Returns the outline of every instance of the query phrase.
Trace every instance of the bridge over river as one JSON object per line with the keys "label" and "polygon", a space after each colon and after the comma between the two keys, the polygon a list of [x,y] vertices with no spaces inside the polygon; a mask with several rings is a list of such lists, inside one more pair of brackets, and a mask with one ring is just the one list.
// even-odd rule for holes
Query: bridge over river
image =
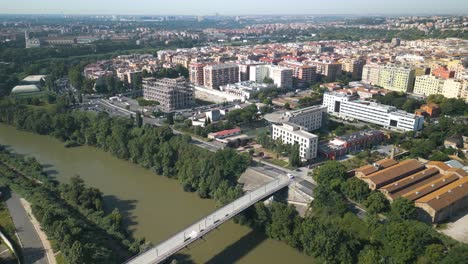
{"label": "bridge over river", "polygon": [[271,195],[292,183],[294,181],[286,177],[281,177],[262,186],[248,193],[227,205],[219,209],[176,234],[170,238],[131,259],[126,262],[128,264],[150,264],[159,263],[195,241],[249,207],[259,201]]}

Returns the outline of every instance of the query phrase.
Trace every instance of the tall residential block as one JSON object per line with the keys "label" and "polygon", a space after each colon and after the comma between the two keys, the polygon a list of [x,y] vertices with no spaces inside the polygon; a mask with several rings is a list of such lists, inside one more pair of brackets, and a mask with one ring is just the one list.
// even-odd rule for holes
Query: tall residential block
{"label": "tall residential block", "polygon": [[204,67],[204,86],[213,89],[219,89],[220,86],[239,82],[239,67],[235,64],[215,64]]}
{"label": "tall residential block", "polygon": [[427,96],[433,94],[441,94],[445,82],[444,79],[441,79],[431,75],[424,75],[420,76],[415,77],[415,83],[413,93],[423,95]]}
{"label": "tall residential block", "polygon": [[386,89],[402,92],[412,92],[413,90],[415,78],[415,70],[411,68],[400,66],[392,66],[388,65],[390,66],[385,66],[380,69],[379,80],[378,85]]}
{"label": "tall residential block", "polygon": [[377,85],[379,83],[380,71],[382,66],[377,64],[367,64],[363,66],[362,77],[362,82],[373,85]]}
{"label": "tall residential block", "polygon": [[205,66],[205,64],[201,63],[194,62],[189,64],[189,80],[196,85],[204,86],[204,73],[203,69]]}

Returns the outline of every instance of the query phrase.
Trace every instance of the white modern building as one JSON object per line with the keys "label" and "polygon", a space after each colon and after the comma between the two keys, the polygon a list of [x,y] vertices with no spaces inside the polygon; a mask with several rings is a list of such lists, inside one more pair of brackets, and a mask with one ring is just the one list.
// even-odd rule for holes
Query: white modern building
{"label": "white modern building", "polygon": [[316,106],[312,106],[298,110],[292,111],[280,111],[268,114],[264,118],[270,123],[279,125],[288,122],[300,126],[304,128],[308,131],[312,131],[321,128],[324,114],[326,113],[327,107],[320,105]]}
{"label": "white modern building", "polygon": [[384,128],[401,131],[418,131],[423,128],[424,116],[417,116],[414,114],[399,110],[395,107],[367,101],[355,100],[353,96],[344,94],[330,93],[325,93],[324,96],[323,105],[327,107],[328,113],[334,115],[344,118],[344,119],[357,120],[383,126]]}
{"label": "white modern building", "polygon": [[291,69],[283,67],[272,65],[258,65],[250,67],[250,81],[254,81],[260,83],[262,83],[267,76],[272,79],[274,84],[278,87],[288,89],[292,88],[292,82],[293,72]]}
{"label": "white modern building", "polygon": [[292,144],[290,145],[299,144],[299,154],[301,158],[305,160],[309,160],[313,159],[317,157],[318,136],[308,132],[304,128],[288,122],[281,125],[272,124],[272,137],[274,140],[278,139],[282,140],[283,144]]}
{"label": "white modern building", "polygon": [[276,88],[276,85],[271,84],[259,83],[251,81],[244,81],[246,82],[242,82],[233,84],[229,84],[222,86],[220,86],[219,90],[230,95],[232,95],[238,98],[239,100],[244,101],[251,98],[254,95],[262,91],[268,90]]}

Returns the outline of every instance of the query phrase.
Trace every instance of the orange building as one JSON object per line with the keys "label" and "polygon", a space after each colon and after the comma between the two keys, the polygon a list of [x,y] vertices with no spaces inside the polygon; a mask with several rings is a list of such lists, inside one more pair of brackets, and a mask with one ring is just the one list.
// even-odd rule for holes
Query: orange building
{"label": "orange building", "polygon": [[432,71],[432,75],[433,75],[439,78],[443,79],[447,79],[454,78],[455,74],[455,71],[451,71],[445,66],[440,66]]}

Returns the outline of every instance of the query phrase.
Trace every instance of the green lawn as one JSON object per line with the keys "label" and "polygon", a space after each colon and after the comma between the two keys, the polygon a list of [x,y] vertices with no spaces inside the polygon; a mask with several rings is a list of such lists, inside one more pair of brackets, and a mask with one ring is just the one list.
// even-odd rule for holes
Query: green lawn
{"label": "green lawn", "polygon": [[273,158],[265,160],[266,162],[271,163],[275,165],[277,165],[287,169],[293,169],[293,168],[288,162],[281,160]]}

